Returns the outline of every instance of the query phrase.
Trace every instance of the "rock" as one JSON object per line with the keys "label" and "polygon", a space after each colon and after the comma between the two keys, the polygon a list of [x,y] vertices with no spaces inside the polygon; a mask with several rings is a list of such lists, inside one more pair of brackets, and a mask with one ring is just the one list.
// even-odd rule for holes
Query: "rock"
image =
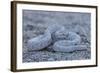
{"label": "rock", "polygon": [[48,58],[48,61],[54,61],[54,58]]}

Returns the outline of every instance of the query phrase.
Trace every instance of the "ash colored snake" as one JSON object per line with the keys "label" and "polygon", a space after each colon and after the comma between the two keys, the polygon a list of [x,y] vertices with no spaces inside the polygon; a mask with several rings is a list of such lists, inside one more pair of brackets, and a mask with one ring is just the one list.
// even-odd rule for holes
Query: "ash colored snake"
{"label": "ash colored snake", "polygon": [[80,44],[81,40],[80,34],[79,36],[77,33],[69,31],[68,30],[63,27],[65,26],[57,25],[52,25],[50,26],[46,29],[44,34],[42,35],[40,35],[34,38],[28,40],[27,44],[28,50],[34,50],[32,51],[39,50],[43,49],[47,47],[52,43],[53,43],[52,49],[55,51],[60,52],[71,52],[77,50],[81,50],[86,49],[86,45],[84,45]]}

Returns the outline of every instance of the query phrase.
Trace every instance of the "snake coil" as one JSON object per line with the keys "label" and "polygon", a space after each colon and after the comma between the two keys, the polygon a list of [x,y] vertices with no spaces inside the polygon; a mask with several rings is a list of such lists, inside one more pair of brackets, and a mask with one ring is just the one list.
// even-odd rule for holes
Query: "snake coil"
{"label": "snake coil", "polygon": [[57,25],[52,25],[48,27],[43,35],[40,35],[36,37],[29,40],[28,40],[27,44],[28,50],[34,50],[32,51],[36,50],[40,50],[48,46],[52,43],[53,43],[52,49],[55,51],[60,52],[71,52],[77,50],[81,50],[86,49],[86,45],[84,45],[80,44],[81,40],[80,34],[79,36],[77,33],[70,31],[67,30],[63,27],[65,26]]}

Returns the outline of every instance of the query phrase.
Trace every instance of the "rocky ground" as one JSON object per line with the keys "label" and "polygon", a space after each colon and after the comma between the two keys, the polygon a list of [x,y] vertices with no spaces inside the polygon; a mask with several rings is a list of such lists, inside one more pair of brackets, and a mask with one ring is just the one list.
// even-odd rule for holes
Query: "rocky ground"
{"label": "rocky ground", "polygon": [[[80,13],[64,12],[57,12],[41,11],[35,11],[27,10],[23,10],[23,62],[33,62],[50,61],[54,61],[71,60],[77,60],[90,59],[91,57],[91,49],[90,44],[91,46],[90,40],[91,42],[90,37],[91,39],[90,32],[91,28],[90,27],[91,22],[90,24],[91,19],[90,21],[91,15],[88,13]],[[46,49],[50,47],[48,47],[43,49],[44,50],[34,51],[27,51],[27,49],[28,49],[26,45],[27,45],[27,41],[32,38],[37,37],[39,35],[43,34],[46,29],[49,25],[53,25],[54,24],[66,26],[64,27],[70,31],[72,31],[76,30],[81,32],[83,34],[81,35],[80,35],[82,40],[82,44],[83,42],[86,46],[87,44],[87,49],[85,50],[78,50],[71,52],[56,52],[51,49],[52,48],[48,49],[48,50]]]}

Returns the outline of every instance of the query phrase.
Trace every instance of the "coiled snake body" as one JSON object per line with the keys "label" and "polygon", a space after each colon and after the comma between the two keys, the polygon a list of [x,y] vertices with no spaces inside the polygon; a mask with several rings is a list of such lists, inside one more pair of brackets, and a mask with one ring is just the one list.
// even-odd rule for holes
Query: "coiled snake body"
{"label": "coiled snake body", "polygon": [[29,40],[28,40],[27,44],[28,50],[40,50],[48,46],[52,43],[53,43],[52,49],[55,51],[62,52],[73,52],[71,51],[86,49],[86,45],[82,45],[80,44],[81,40],[81,38],[77,33],[69,31],[64,28],[64,26],[56,25],[52,25],[48,27],[43,35],[40,35],[36,37]]}

